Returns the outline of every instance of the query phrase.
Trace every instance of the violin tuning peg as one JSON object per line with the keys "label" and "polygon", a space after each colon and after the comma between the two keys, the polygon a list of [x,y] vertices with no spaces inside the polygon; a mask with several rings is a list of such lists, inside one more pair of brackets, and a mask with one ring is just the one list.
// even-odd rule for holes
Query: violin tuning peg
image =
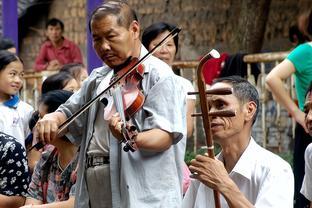
{"label": "violin tuning peg", "polygon": [[198,95],[200,93],[198,92],[187,92],[188,95]]}
{"label": "violin tuning peg", "polygon": [[104,103],[104,107],[106,107],[108,103],[108,99],[104,97],[104,99],[103,97],[100,101],[103,105]]}
{"label": "violin tuning peg", "polygon": [[190,115],[192,116],[190,117],[195,117],[202,116],[202,113],[195,113]]}
{"label": "violin tuning peg", "polygon": [[210,89],[206,90],[206,94],[221,95],[227,95],[232,94],[232,88],[220,88],[216,89]]}

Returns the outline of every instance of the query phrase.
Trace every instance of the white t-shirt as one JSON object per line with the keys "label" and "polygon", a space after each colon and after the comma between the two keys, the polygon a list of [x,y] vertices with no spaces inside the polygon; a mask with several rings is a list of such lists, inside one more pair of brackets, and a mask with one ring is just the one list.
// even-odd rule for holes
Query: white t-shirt
{"label": "white t-shirt", "polygon": [[309,144],[305,151],[305,174],[300,192],[310,201],[312,201],[312,144]]}
{"label": "white t-shirt", "polygon": [[195,90],[191,82],[187,79],[183,77],[177,75],[177,79],[178,81],[182,86],[182,87],[186,94],[186,99],[194,100],[196,99],[196,95],[187,95],[188,92],[194,92]]}
{"label": "white t-shirt", "polygon": [[[272,207],[273,208],[293,208],[294,179],[292,170],[289,164],[276,155],[259,146],[252,138],[248,146],[229,175],[231,179],[235,182],[239,189],[245,196],[255,207],[264,208]],[[199,208],[214,207],[214,201],[213,190],[196,180],[192,180],[191,184],[183,200],[183,208]],[[225,208],[229,207],[223,196],[221,194],[221,207]],[[216,157],[222,161],[222,152]]]}
{"label": "white t-shirt", "polygon": [[28,135],[30,132],[29,126],[28,124],[30,119],[33,112],[33,107],[26,103],[22,101],[19,101],[16,108],[12,107],[5,106],[3,103],[0,103],[0,131],[5,133],[16,138],[18,142],[20,142],[25,148],[25,140]]}

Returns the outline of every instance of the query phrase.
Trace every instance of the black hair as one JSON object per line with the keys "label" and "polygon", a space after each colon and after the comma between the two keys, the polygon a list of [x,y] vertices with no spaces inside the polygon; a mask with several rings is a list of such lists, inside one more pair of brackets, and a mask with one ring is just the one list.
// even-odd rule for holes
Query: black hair
{"label": "black hair", "polygon": [[[50,91],[42,95],[41,100],[40,98],[40,103],[46,105],[47,107],[47,113],[51,113],[56,111],[59,106],[64,103],[70,98],[73,93],[73,92],[68,91],[64,90],[52,90],[54,91]],[[62,139],[69,142],[70,142],[68,138],[65,136],[64,136],[60,138]]]}
{"label": "black hair", "polygon": [[84,65],[80,63],[71,63],[63,65],[61,69],[58,71],[61,72],[68,73],[72,75],[76,80],[78,80],[81,73],[81,69],[84,68]]}
{"label": "black hair", "polygon": [[48,26],[55,26],[60,25],[62,31],[64,31],[64,23],[60,20],[56,18],[52,18],[48,20],[46,24],[46,28],[47,30]]}
{"label": "black hair", "polygon": [[2,70],[8,65],[12,62],[17,61],[21,61],[19,62],[23,63],[22,61],[18,56],[13,53],[6,50],[0,50],[0,71]]}
{"label": "black hair", "polygon": [[301,33],[297,25],[294,25],[289,28],[289,39],[291,43],[295,43],[295,41],[296,41],[294,36],[296,36],[298,41],[297,45],[301,44],[307,41],[308,40],[308,36],[307,38],[303,33]]}
{"label": "black hair", "polygon": [[310,12],[308,20],[307,32],[311,35],[312,35],[312,9],[310,9]]}
{"label": "black hair", "polygon": [[65,72],[62,72],[55,74],[48,77],[44,80],[42,84],[42,88],[41,90],[42,94],[44,94],[50,91],[55,90],[60,90],[64,88],[70,80],[74,79],[74,77],[70,74]]}
{"label": "black hair", "polygon": [[212,85],[221,82],[228,83],[232,85],[233,89],[233,93],[237,98],[240,102],[242,104],[244,104],[250,101],[252,101],[256,103],[256,112],[253,117],[253,124],[255,123],[259,110],[259,95],[257,89],[249,82],[245,79],[239,76],[227,76],[229,77],[224,77],[218,78],[213,81]]}
{"label": "black hair", "polygon": [[111,1],[109,0],[102,4],[94,10],[91,16],[89,23],[89,29],[91,32],[91,23],[95,20],[100,20],[109,15],[112,15],[117,17],[117,22],[119,26],[122,26],[128,29],[130,25],[133,21],[139,21],[135,12],[129,5],[126,1],[121,0],[117,0]]}
{"label": "black hair", "polygon": [[37,110],[33,112],[30,119],[28,123],[29,129],[32,131],[36,124],[39,119],[39,111]]}
{"label": "black hair", "polygon": [[60,105],[66,102],[73,93],[74,92],[63,90],[52,90],[42,95],[41,100],[40,98],[40,103],[46,105],[47,107],[47,113],[51,113],[55,111]]}
{"label": "black hair", "polygon": [[13,48],[15,48],[16,47],[14,42],[12,42],[14,41],[8,38],[1,38],[0,41],[0,50],[7,50]]}
{"label": "black hair", "polygon": [[[176,26],[172,24],[163,22],[159,22],[151,25],[144,30],[142,37],[142,43],[144,46],[144,47],[148,49],[151,42],[160,34],[166,31],[168,31],[170,32],[176,28]],[[176,54],[178,50],[178,35],[177,35],[173,38],[176,49]]]}

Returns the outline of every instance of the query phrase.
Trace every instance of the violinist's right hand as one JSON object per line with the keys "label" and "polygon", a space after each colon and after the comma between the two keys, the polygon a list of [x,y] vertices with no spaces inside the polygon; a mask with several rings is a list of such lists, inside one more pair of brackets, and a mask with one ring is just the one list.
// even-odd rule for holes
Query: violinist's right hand
{"label": "violinist's right hand", "polygon": [[36,138],[38,143],[39,142],[40,142],[45,145],[50,143],[57,137],[62,136],[58,134],[58,127],[66,120],[66,116],[63,113],[59,112],[54,112],[52,113],[46,114],[41,120],[40,118],[36,125],[34,131],[34,138]]}

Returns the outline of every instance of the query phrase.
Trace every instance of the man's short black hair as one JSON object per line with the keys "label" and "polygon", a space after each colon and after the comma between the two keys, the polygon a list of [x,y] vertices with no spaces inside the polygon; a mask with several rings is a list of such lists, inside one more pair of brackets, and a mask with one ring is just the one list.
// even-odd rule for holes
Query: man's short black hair
{"label": "man's short black hair", "polygon": [[14,41],[8,38],[1,38],[0,41],[0,50],[7,50],[13,48],[15,48],[16,47],[14,42],[12,42]]}
{"label": "man's short black hair", "polygon": [[253,118],[253,124],[255,123],[259,110],[259,95],[257,89],[249,82],[245,79],[239,76],[230,76],[226,77],[223,77],[215,79],[212,84],[213,85],[220,82],[228,83],[232,85],[233,89],[233,94],[237,97],[241,104],[244,104],[250,101],[252,101],[256,103],[256,112]]}
{"label": "man's short black hair", "polygon": [[96,20],[100,20],[105,17],[109,15],[112,15],[117,17],[117,22],[119,26],[122,26],[128,29],[130,25],[133,21],[139,21],[135,12],[129,5],[126,1],[120,0],[115,0],[113,1],[109,0],[107,1],[106,1],[95,10],[94,10],[92,14],[89,23],[89,29],[91,32],[91,25],[92,21]]}
{"label": "man's short black hair", "polygon": [[47,30],[48,26],[55,26],[60,25],[62,31],[64,31],[64,23],[60,20],[56,18],[52,18],[48,20],[46,24],[46,28]]}

